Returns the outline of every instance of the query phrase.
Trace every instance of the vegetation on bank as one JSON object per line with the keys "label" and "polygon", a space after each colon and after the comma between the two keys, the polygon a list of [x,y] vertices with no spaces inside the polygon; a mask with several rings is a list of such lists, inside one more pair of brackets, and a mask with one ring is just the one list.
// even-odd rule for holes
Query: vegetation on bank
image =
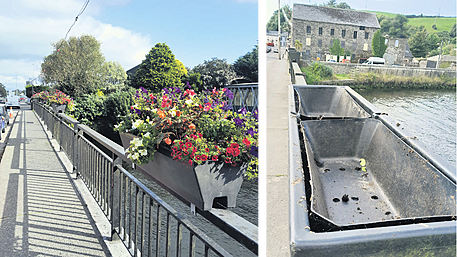
{"label": "vegetation on bank", "polygon": [[313,62],[312,64],[307,67],[302,67],[301,70],[305,75],[305,80],[308,85],[316,85],[320,81],[334,79],[333,77],[333,73],[332,69],[325,65],[321,62]]}
{"label": "vegetation on bank", "polygon": [[456,79],[444,76],[438,77],[427,77],[423,76],[409,77],[391,76],[393,75],[379,74],[371,72],[367,73],[358,73],[353,76],[354,83],[351,87],[356,89],[363,88],[400,88],[405,89],[409,88],[413,89],[447,89],[456,87]]}

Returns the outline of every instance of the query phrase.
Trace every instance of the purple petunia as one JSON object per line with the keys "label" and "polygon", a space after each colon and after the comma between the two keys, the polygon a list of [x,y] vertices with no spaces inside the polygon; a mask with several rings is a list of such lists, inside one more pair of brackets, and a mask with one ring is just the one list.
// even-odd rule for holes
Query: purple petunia
{"label": "purple petunia", "polygon": [[227,111],[232,109],[232,105],[230,103],[226,103],[222,108],[222,110]]}
{"label": "purple petunia", "polygon": [[141,114],[141,110],[137,109],[135,109],[136,114],[139,115]]}
{"label": "purple petunia", "polygon": [[240,127],[244,127],[244,120],[239,118],[236,118],[234,119],[236,126]]}
{"label": "purple petunia", "polygon": [[251,135],[252,137],[256,136],[254,135],[257,134],[257,130],[256,132],[253,128],[249,128],[246,132],[246,133]]}
{"label": "purple petunia", "polygon": [[251,154],[256,157],[258,157],[258,147],[253,145],[252,145],[250,150],[250,154]]}
{"label": "purple petunia", "polygon": [[145,88],[141,87],[139,88],[144,94],[148,94],[148,92]]}
{"label": "purple petunia", "polygon": [[190,90],[191,87],[189,83],[189,81],[188,82],[187,80],[186,85]]}
{"label": "purple petunia", "polygon": [[254,110],[252,114],[255,119],[258,120],[258,109]]}
{"label": "purple petunia", "polygon": [[234,97],[233,93],[228,89],[225,91],[226,96],[230,99],[233,99]]}
{"label": "purple petunia", "polygon": [[245,115],[247,112],[246,108],[242,107],[244,108],[239,109],[238,112],[240,114]]}

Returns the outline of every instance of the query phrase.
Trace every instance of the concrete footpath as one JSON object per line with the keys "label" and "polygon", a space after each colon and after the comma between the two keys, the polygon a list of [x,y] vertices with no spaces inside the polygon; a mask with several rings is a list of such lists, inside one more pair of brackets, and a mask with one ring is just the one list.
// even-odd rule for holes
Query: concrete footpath
{"label": "concrete footpath", "polygon": [[288,87],[291,83],[287,59],[277,60],[272,60],[267,63],[267,158],[266,162],[267,166],[267,256],[276,257],[281,257],[290,256],[289,245],[290,240],[289,231],[289,206],[288,151],[289,147],[288,142]]}
{"label": "concrete footpath", "polygon": [[102,237],[95,226],[93,220],[73,183],[71,177],[59,158],[42,126],[29,106],[22,106],[18,113],[0,163],[0,256],[109,256]]}

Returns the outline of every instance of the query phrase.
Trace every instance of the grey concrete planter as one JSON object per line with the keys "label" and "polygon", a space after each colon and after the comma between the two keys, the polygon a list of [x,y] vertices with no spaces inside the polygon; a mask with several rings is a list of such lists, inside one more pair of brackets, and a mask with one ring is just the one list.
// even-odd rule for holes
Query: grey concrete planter
{"label": "grey concrete planter", "polygon": [[[427,152],[425,147],[403,128],[397,126],[393,120],[375,110],[358,95],[350,94],[354,102],[372,116],[368,118],[353,118],[333,117],[311,120],[303,119],[304,114],[293,116],[289,119],[290,159],[290,214],[291,256],[299,256],[454,256],[456,249],[456,214],[455,197],[456,179],[455,168],[433,154]],[[290,111],[294,113],[299,110],[304,111],[306,107],[296,105],[296,91],[291,86],[289,94]],[[314,117],[320,117],[321,113],[315,113]],[[359,164],[361,159],[365,161],[364,165]]]}
{"label": "grey concrete planter", "polygon": [[[234,167],[228,164],[208,161],[201,165],[190,165],[186,163],[178,161],[174,161],[170,156],[170,151],[160,148],[154,155],[154,161],[141,166],[137,165],[138,169],[173,194],[179,198],[193,204],[198,208],[202,210],[209,210],[214,207],[235,207],[236,203],[236,198],[241,187],[246,170],[247,164]],[[124,149],[128,148],[134,136],[130,134],[121,133],[120,135]]]}
{"label": "grey concrete planter", "polygon": [[63,105],[52,103],[51,106],[54,112],[57,113],[64,113],[65,111],[66,105]]}

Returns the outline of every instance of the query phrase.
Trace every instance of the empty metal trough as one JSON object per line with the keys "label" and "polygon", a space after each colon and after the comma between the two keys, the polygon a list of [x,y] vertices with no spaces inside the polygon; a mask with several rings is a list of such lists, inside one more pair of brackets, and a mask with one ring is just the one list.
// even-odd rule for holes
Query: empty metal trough
{"label": "empty metal trough", "polygon": [[[432,154],[428,155],[421,144],[416,142],[412,143],[407,131],[391,125],[393,121],[372,108],[360,95],[349,94],[351,100],[372,117],[346,118],[325,118],[325,112],[315,112],[314,117],[324,114],[320,119],[308,120],[304,114],[296,115],[297,110],[306,111],[307,89],[290,86],[289,97],[291,115],[289,120],[290,158],[290,216],[291,256],[415,256],[431,254],[438,256],[454,256],[456,249],[456,211],[455,198],[456,190],[455,167],[447,170],[448,164],[442,165],[443,161]],[[301,96],[301,110],[296,104],[298,90]],[[340,86],[337,91],[345,88]]]}

